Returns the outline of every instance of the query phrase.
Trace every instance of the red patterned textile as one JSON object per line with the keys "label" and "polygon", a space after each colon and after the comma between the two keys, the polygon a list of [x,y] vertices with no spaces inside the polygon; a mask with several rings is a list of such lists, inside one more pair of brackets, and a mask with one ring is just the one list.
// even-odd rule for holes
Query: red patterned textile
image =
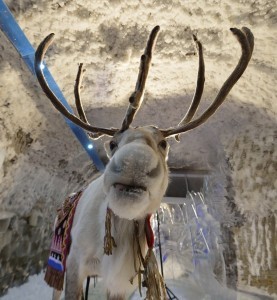
{"label": "red patterned textile", "polygon": [[65,199],[62,206],[58,211],[58,213],[53,236],[52,238],[51,245],[50,254],[48,259],[46,272],[44,278],[48,285],[58,290],[62,290],[63,288],[65,271],[66,269],[66,259],[69,253],[70,249],[71,242],[71,238],[70,234],[73,222],[75,211],[80,198],[82,194],[82,191],[74,194]]}

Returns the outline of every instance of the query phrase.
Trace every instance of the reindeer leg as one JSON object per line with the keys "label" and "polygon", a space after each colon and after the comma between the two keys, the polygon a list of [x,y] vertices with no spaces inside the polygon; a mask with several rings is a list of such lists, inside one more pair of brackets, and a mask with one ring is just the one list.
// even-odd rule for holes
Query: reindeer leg
{"label": "reindeer leg", "polygon": [[60,300],[61,298],[62,291],[59,291],[55,289],[53,289],[52,300]]}
{"label": "reindeer leg", "polygon": [[66,278],[65,295],[65,299],[68,300],[82,300],[82,287],[83,279],[81,275],[79,270],[80,270],[78,261],[77,260],[74,256],[73,251],[71,251],[67,259],[66,264],[67,265],[66,270]]}
{"label": "reindeer leg", "polygon": [[82,284],[79,279],[77,275],[76,277],[76,274],[72,274],[71,272],[68,272],[66,278],[65,297],[66,300],[82,300],[83,293],[82,290]]}
{"label": "reindeer leg", "polygon": [[110,292],[108,292],[107,295],[107,300],[125,300],[126,299],[125,296],[121,295],[110,295]]}

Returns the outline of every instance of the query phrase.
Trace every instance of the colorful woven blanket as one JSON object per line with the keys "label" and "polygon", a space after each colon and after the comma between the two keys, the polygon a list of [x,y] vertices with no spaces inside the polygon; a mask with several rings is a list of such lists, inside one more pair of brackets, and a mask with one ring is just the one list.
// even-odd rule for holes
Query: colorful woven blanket
{"label": "colorful woven blanket", "polygon": [[80,198],[82,194],[82,191],[71,195],[63,202],[62,208],[58,209],[58,213],[55,225],[54,233],[52,238],[51,245],[50,254],[48,259],[46,272],[45,275],[45,280],[48,285],[58,290],[62,290],[63,288],[65,271],[66,269],[66,259],[69,253],[70,249],[71,242],[71,238],[70,234],[73,222],[75,211]]}

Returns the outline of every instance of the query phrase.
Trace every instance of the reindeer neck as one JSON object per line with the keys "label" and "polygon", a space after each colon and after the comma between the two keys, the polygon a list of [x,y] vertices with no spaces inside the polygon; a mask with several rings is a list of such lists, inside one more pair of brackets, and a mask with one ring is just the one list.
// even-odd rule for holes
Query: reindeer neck
{"label": "reindeer neck", "polygon": [[121,243],[125,241],[126,243],[126,239],[130,240],[131,242],[133,241],[135,226],[135,222],[137,222],[139,227],[139,237],[145,237],[144,225],[145,223],[145,218],[138,220],[130,220],[121,218],[115,215],[113,215],[113,229],[114,237],[117,241]]}

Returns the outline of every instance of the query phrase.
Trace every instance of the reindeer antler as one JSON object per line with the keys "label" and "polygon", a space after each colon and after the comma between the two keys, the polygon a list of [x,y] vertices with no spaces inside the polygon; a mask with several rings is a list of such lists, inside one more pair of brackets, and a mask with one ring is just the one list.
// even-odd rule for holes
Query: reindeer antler
{"label": "reindeer antler", "polygon": [[[114,128],[106,129],[108,128],[95,127],[89,124],[81,102],[80,89],[82,79],[84,71],[83,68],[83,64],[80,64],[77,75],[74,90],[75,98],[75,102],[79,116],[78,117],[68,111],[51,89],[48,84],[42,70],[41,66],[46,52],[52,43],[55,35],[52,33],[42,41],[37,50],[35,56],[35,71],[39,82],[43,90],[54,106],[60,113],[77,125],[88,131],[91,138],[98,138],[103,135],[113,136],[119,129]],[[160,27],[157,26],[151,31],[144,54],[141,57],[140,69],[135,90],[129,99],[129,106],[122,124],[120,131],[124,131],[128,129],[134,117],[142,102],[145,88],[145,85],[152,57],[152,51],[154,47]]]}
{"label": "reindeer antler", "polygon": [[83,63],[80,63],[79,65],[77,74],[74,87],[75,103],[78,113],[80,118],[83,122],[88,123],[88,121],[85,113],[83,108],[81,99],[80,92],[82,80],[84,73],[87,70],[83,69]]}
{"label": "reindeer antler", "polygon": [[[105,128],[95,127],[89,124],[82,106],[80,94],[80,87],[84,70],[82,68],[84,64],[80,64],[79,67],[74,90],[75,96],[75,101],[79,117],[69,112],[50,88],[46,80],[42,70],[41,65],[47,50],[52,43],[54,38],[54,33],[50,34],[42,41],[37,50],[35,56],[35,71],[39,82],[43,90],[57,110],[63,114],[67,118],[77,125],[88,131],[91,138],[97,138],[103,135],[113,136],[118,131],[124,131],[128,129],[142,103],[145,89],[145,85],[152,58],[152,52],[156,42],[160,27],[156,25],[151,32],[144,53],[141,57],[140,68],[135,90],[129,99],[129,105],[120,130],[115,128]],[[230,91],[235,84],[243,74],[251,58],[254,46],[254,37],[251,31],[247,27],[243,27],[242,30],[235,28],[231,28],[232,33],[237,37],[242,49],[242,53],[239,61],[236,67],[220,89],[214,101],[202,115],[196,119],[192,120],[197,110],[203,93],[205,78],[205,69],[202,46],[194,34],[193,37],[198,50],[199,60],[199,66],[196,90],[190,106],[185,116],[176,127],[160,131],[166,137],[175,136],[178,140],[178,135],[195,128],[204,123],[207,119],[211,117],[223,102]]]}
{"label": "reindeer antler", "polygon": [[200,102],[203,93],[205,80],[205,67],[203,55],[203,50],[201,42],[197,39],[196,35],[193,34],[193,39],[196,45],[198,52],[199,65],[198,72],[197,83],[195,92],[190,106],[185,116],[180,122],[177,126],[188,123],[193,117],[196,112]]}
{"label": "reindeer antler", "polygon": [[[49,47],[52,43],[55,35],[51,33],[43,40],[36,51],[35,56],[35,63],[34,61],[36,75],[41,86],[43,90],[54,106],[60,113],[71,121],[75,124],[92,133],[96,133],[98,137],[103,134],[107,135],[112,136],[119,130],[116,129],[110,129],[98,127],[95,127],[89,124],[86,119],[79,118],[73,114],[68,111],[51,89],[48,84],[43,73],[41,66],[46,52]],[[82,106],[81,103],[80,101],[80,106]],[[76,97],[76,92],[75,95]]]}
{"label": "reindeer antler", "polygon": [[[192,119],[195,114],[197,110],[203,93],[205,80],[205,67],[203,55],[203,50],[201,42],[197,39],[196,35],[193,34],[193,39],[196,45],[198,52],[198,70],[197,83],[194,95],[189,108],[185,116],[180,122],[178,125],[179,126],[187,123]],[[179,135],[176,135],[175,138],[178,142],[179,140]]]}
{"label": "reindeer antler", "polygon": [[[203,114],[199,117],[192,121],[190,121],[194,114],[193,112],[191,113],[188,112],[185,118],[181,121],[177,127],[164,130],[161,131],[165,137],[173,136],[190,130],[195,128],[204,123],[207,119],[211,117],[223,102],[230,91],[235,84],[243,74],[251,58],[254,46],[254,37],[251,31],[247,27],[243,27],[241,30],[236,28],[231,28],[232,33],[236,36],[241,46],[242,52],[240,59],[235,69],[224,83],[213,102]],[[195,112],[199,103],[195,105],[194,100],[189,110]],[[196,109],[191,110],[192,106],[196,108]],[[188,119],[187,116],[191,116]],[[199,99],[200,102],[201,95]]]}
{"label": "reindeer antler", "polygon": [[[88,124],[88,121],[85,113],[83,107],[81,99],[80,92],[82,80],[84,73],[87,70],[83,69],[83,63],[80,63],[79,65],[74,87],[75,103],[79,117],[82,121]],[[99,132],[89,132],[88,134],[90,138],[95,139],[97,139],[105,134]],[[119,130],[115,128],[114,128],[110,128],[116,132]]]}
{"label": "reindeer antler", "polygon": [[132,94],[129,99],[129,105],[124,119],[121,127],[121,131],[124,131],[129,128],[129,127],[132,122],[137,111],[140,107],[142,102],[145,89],[145,85],[152,58],[152,52],[155,45],[160,28],[160,26],[155,26],[151,32],[148,40],[146,48],[144,53],[141,57],[140,68],[136,85],[135,90]]}

